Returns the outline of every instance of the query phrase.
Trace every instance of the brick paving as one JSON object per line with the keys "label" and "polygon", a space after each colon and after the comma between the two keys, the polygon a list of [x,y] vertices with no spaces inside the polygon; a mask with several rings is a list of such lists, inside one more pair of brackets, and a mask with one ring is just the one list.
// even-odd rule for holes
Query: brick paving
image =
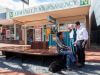
{"label": "brick paving", "polygon": [[84,53],[86,53],[86,61],[91,62],[99,62],[100,64],[100,50],[98,50],[100,49],[96,50],[90,49],[92,50],[88,50]]}

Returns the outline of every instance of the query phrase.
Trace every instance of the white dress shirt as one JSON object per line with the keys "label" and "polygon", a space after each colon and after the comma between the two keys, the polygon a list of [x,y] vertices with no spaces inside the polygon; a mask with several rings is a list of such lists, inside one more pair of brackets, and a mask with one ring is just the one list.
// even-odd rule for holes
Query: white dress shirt
{"label": "white dress shirt", "polygon": [[74,38],[74,37],[73,34],[74,36],[74,31],[72,29],[69,35],[71,37],[69,38]]}
{"label": "white dress shirt", "polygon": [[77,29],[76,34],[77,34],[76,39],[76,41],[83,40],[88,40],[88,33],[86,29],[87,28],[85,28],[81,26],[79,27],[81,28]]}

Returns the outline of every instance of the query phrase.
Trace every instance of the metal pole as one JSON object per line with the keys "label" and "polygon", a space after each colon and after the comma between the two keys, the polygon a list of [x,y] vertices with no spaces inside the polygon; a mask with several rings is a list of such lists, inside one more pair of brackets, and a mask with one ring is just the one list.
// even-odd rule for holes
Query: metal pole
{"label": "metal pole", "polygon": [[14,40],[16,40],[16,24],[14,24]]}

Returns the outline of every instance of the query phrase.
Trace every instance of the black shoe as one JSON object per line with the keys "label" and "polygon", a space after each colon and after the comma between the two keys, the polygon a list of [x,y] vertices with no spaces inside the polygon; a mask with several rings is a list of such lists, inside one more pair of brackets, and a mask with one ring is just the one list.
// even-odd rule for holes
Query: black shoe
{"label": "black shoe", "polygon": [[79,68],[82,68],[84,66],[82,64],[78,63],[75,65]]}
{"label": "black shoe", "polygon": [[71,71],[73,70],[69,67],[67,67],[68,72],[69,71]]}
{"label": "black shoe", "polygon": [[82,66],[83,67],[86,65],[83,63]]}
{"label": "black shoe", "polygon": [[67,67],[65,67],[61,70],[66,71],[67,69]]}

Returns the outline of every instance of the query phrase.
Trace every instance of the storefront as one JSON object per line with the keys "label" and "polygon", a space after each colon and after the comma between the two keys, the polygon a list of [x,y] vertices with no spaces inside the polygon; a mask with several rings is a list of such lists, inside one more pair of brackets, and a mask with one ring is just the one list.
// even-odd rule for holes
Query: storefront
{"label": "storefront", "polygon": [[21,33],[22,35],[21,28],[21,27],[18,23],[18,21],[16,25],[15,24],[16,22],[11,19],[3,19],[1,20],[0,21],[0,43],[7,43],[18,44],[19,42],[22,38]]}
{"label": "storefront", "polygon": [[[82,25],[86,27],[89,33],[90,33],[89,16],[89,6],[90,8],[88,0],[78,0],[77,0],[76,4],[74,1],[70,0],[67,1],[61,2],[44,5],[41,5],[37,7],[29,8],[31,9],[26,9],[19,11],[12,11],[7,13],[7,18],[9,19],[13,19],[14,21],[18,21],[13,25],[17,26],[17,22],[20,22],[21,26],[22,34],[22,41],[24,41],[24,44],[28,44],[32,42],[39,42],[39,43],[43,42],[47,42],[48,46],[50,47],[55,46],[55,43],[53,39],[55,38],[55,34],[51,31],[54,30],[52,27],[54,24],[48,21],[47,18],[48,16],[52,16],[53,17],[57,20],[58,26],[58,31],[60,31],[64,32],[64,34],[65,40],[67,45],[68,43],[68,33],[67,28],[68,24],[75,24],[76,21],[80,21]],[[90,45],[90,38],[88,42],[88,48]],[[83,1],[83,3],[81,2]],[[39,47],[39,44],[38,45]]]}

